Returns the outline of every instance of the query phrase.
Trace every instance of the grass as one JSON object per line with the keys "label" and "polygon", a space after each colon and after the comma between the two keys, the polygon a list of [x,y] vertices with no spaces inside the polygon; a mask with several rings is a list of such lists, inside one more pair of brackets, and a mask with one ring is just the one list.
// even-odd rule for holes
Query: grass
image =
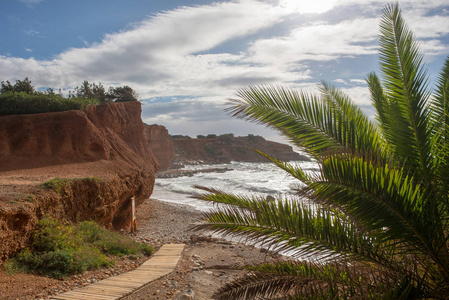
{"label": "grass", "polygon": [[114,256],[131,256],[132,259],[140,255],[151,255],[154,251],[150,245],[136,242],[131,239],[116,232],[110,231],[91,221],[86,221],[73,225],[65,224],[53,218],[47,216],[39,221],[38,227],[33,236],[33,241],[29,248],[24,249],[15,257],[8,260],[3,267],[8,274],[12,274],[21,271],[44,275],[55,278],[62,278],[72,274],[78,274],[88,270],[115,265]]}
{"label": "grass", "polygon": [[87,180],[95,182],[101,182],[102,180],[101,178],[95,177],[75,178],[64,179],[57,177],[55,178],[50,180],[46,182],[44,182],[43,186],[44,188],[54,190],[57,194],[61,193],[61,191],[73,181],[80,181]]}

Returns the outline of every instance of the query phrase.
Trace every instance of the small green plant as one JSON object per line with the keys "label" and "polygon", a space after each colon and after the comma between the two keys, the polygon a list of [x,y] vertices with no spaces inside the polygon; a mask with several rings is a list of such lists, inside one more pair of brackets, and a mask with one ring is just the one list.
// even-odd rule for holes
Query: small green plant
{"label": "small green plant", "polygon": [[69,181],[68,179],[62,179],[58,177],[55,178],[44,183],[43,186],[48,189],[54,190],[55,192],[59,194],[66,185],[68,185]]}
{"label": "small green plant", "polygon": [[91,221],[82,222],[76,225],[65,224],[53,218],[46,216],[38,222],[38,228],[33,236],[33,242],[30,247],[23,250],[14,258],[9,260],[5,263],[4,268],[8,274],[13,274],[19,271],[24,271],[41,274],[56,278],[64,277],[70,274],[76,274],[92,269],[97,269],[104,266],[110,266],[114,264],[114,260],[105,255],[114,255],[118,256],[131,255],[136,258],[139,254],[150,255],[154,253],[153,249],[150,245],[138,243],[115,232],[110,231]]}
{"label": "small green plant", "polygon": [[29,202],[33,202],[37,199],[35,199],[35,195],[31,194],[29,194],[25,199],[25,201]]}
{"label": "small green plant", "polygon": [[48,181],[43,184],[44,188],[51,189],[55,191],[55,192],[59,194],[63,189],[65,187],[71,183],[69,182],[78,181],[85,181],[83,180],[91,181],[97,183],[102,181],[102,179],[98,177],[94,177],[76,178],[62,179],[58,177]]}
{"label": "small green plant", "polygon": [[26,271],[21,265],[12,260],[9,260],[3,263],[2,267],[4,271],[7,275],[12,276],[18,273],[20,273]]}

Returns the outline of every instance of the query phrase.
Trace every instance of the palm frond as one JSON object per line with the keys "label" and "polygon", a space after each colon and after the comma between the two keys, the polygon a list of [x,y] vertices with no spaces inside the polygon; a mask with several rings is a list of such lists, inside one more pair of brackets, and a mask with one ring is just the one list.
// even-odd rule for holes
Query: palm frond
{"label": "palm frond", "polygon": [[[294,257],[306,258],[311,257],[320,257],[324,260],[331,257],[343,259],[348,258],[356,260],[366,260],[376,264],[383,262],[385,268],[398,269],[397,262],[388,259],[389,254],[380,246],[375,244],[371,238],[360,233],[359,228],[339,214],[323,208],[308,205],[289,200],[265,201],[258,199],[251,199],[246,205],[221,207],[204,214],[206,222],[196,226],[196,229],[205,229],[222,235],[240,238],[250,242],[262,245],[276,252],[287,252]],[[218,203],[226,203],[226,199],[236,197],[225,194],[210,194]],[[210,197],[205,194],[204,199]]]}
{"label": "palm frond", "polygon": [[446,60],[437,80],[437,84],[435,94],[433,100],[431,104],[432,112],[432,120],[435,125],[439,125],[438,127],[445,131],[444,138],[446,141],[449,139],[447,131],[447,127],[449,123],[449,56]]}
{"label": "palm frond", "polygon": [[439,225],[431,216],[426,214],[424,207],[427,201],[427,195],[421,186],[413,182],[413,177],[408,176],[406,170],[402,169],[392,168],[388,165],[376,165],[361,158],[342,155],[335,155],[323,161],[322,172],[322,181],[317,181],[309,186],[317,200],[325,203],[334,207],[338,207],[360,223],[363,229],[370,232],[384,241],[395,241],[402,243],[412,244],[415,248],[428,253],[435,253],[435,248],[432,244],[435,240],[429,234],[435,226]]}
{"label": "palm frond", "polygon": [[248,273],[245,277],[241,278],[222,287],[214,294],[214,298],[219,300],[238,299],[287,299],[284,295],[292,293],[292,289],[294,289],[301,285],[307,284],[308,279],[290,276],[283,276],[268,274],[256,273]]}
{"label": "palm frond", "polygon": [[431,104],[432,114],[432,126],[434,130],[434,140],[433,142],[434,148],[433,152],[436,160],[434,165],[437,166],[435,172],[437,176],[439,190],[436,197],[443,206],[443,209],[449,214],[449,151],[449,57],[448,57],[438,78],[437,83],[436,92]]}
{"label": "palm frond", "polygon": [[379,78],[374,71],[368,74],[366,79],[371,96],[372,103],[375,108],[377,113],[375,117],[378,123],[380,130],[381,128],[383,138],[387,137],[388,129],[391,126],[389,118],[388,120],[389,113],[391,110],[391,104],[385,94]]}
{"label": "palm frond", "polygon": [[339,138],[343,141],[350,147],[353,153],[361,152],[362,153],[370,153],[381,154],[385,147],[382,139],[378,132],[378,128],[363,112],[360,108],[355,105],[348,95],[325,82],[322,80],[320,87],[321,94],[323,95],[324,100],[331,102],[339,111],[343,119],[338,121],[348,127],[346,130],[339,131],[346,134],[346,138]]}
{"label": "palm frond", "polygon": [[313,176],[302,169],[300,166],[291,164],[280,160],[261,151],[254,149],[253,150],[285,171],[291,176],[306,184],[310,184],[313,180]]}
{"label": "palm frond", "polygon": [[[344,152],[351,151],[351,139],[354,135],[357,128],[349,124],[344,122],[344,117],[339,109],[331,102],[323,100],[305,93],[301,93],[287,88],[270,86],[254,86],[238,90],[238,99],[231,99],[231,105],[228,111],[232,116],[241,118],[263,124],[270,127],[278,130],[293,143],[302,148],[314,157],[318,159],[325,153],[334,152]],[[356,136],[361,136],[359,132]]]}
{"label": "palm frond", "polygon": [[261,197],[248,197],[243,195],[239,195],[229,194],[222,191],[218,189],[211,188],[198,185],[194,185],[193,188],[204,191],[203,193],[197,193],[191,196],[192,198],[217,203],[228,205],[231,205],[245,209],[256,209],[259,203],[265,199]]}
{"label": "palm frond", "polygon": [[428,183],[432,181],[431,171],[432,167],[431,143],[429,138],[430,132],[428,124],[429,120],[429,112],[426,106],[429,93],[427,86],[427,74],[422,65],[423,56],[419,52],[418,47],[413,35],[402,18],[398,5],[389,5],[384,9],[380,26],[380,62],[385,94],[388,99],[390,109],[382,111],[388,114],[388,123],[386,128],[386,138],[394,147],[397,158],[405,160],[409,167],[420,174]]}
{"label": "palm frond", "polygon": [[284,295],[285,299],[340,299],[351,298],[378,299],[381,295],[385,299],[394,295],[394,299],[405,299],[412,294],[413,287],[410,283],[410,277],[404,274],[399,278],[393,279],[383,274],[381,270],[374,271],[366,266],[355,264],[350,265],[337,263],[321,264],[310,262],[286,261],[245,267],[250,271],[248,275],[222,287],[215,295],[219,299],[275,299],[279,295]]}

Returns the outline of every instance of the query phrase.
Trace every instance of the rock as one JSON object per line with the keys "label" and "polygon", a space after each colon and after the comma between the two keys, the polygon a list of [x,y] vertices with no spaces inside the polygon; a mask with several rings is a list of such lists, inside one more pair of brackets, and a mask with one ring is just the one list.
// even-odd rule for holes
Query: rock
{"label": "rock", "polygon": [[150,125],[145,124],[145,137],[149,145],[159,164],[159,172],[169,169],[175,156],[173,142],[169,136],[168,130],[163,126],[154,124]]}
{"label": "rock", "polygon": [[176,299],[181,300],[191,300],[195,299],[195,294],[193,289],[191,288],[190,287],[187,291],[183,292],[176,297]]}

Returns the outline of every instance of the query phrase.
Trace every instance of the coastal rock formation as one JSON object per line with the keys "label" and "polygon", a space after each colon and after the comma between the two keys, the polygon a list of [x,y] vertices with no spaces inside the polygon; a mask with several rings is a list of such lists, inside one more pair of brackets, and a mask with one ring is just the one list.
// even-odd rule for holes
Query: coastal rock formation
{"label": "coastal rock formation", "polygon": [[175,156],[174,151],[174,145],[172,140],[170,139],[168,131],[164,126],[154,124],[150,125],[145,124],[145,137],[157,160],[159,164],[159,171],[164,171],[169,169]]}
{"label": "coastal rock formation", "polygon": [[277,158],[285,161],[300,160],[310,160],[309,158],[294,152],[291,146],[275,142],[265,140],[263,137],[251,135],[244,137],[235,137],[228,134],[223,136],[197,138],[179,137],[173,138],[175,153],[175,158],[174,163],[184,164],[199,163],[209,164],[226,163],[233,161],[256,162],[266,162],[267,160],[251,149],[256,149],[271,155]]}
{"label": "coastal rock formation", "polygon": [[70,221],[95,220],[109,228],[126,229],[131,226],[131,198],[135,196],[135,203],[137,207],[152,194],[158,164],[144,136],[144,125],[141,120],[141,105],[138,101],[90,106],[84,111],[71,111],[41,114],[8,116],[0,117],[0,263],[8,256],[20,250],[29,240],[38,219],[47,214]]}

